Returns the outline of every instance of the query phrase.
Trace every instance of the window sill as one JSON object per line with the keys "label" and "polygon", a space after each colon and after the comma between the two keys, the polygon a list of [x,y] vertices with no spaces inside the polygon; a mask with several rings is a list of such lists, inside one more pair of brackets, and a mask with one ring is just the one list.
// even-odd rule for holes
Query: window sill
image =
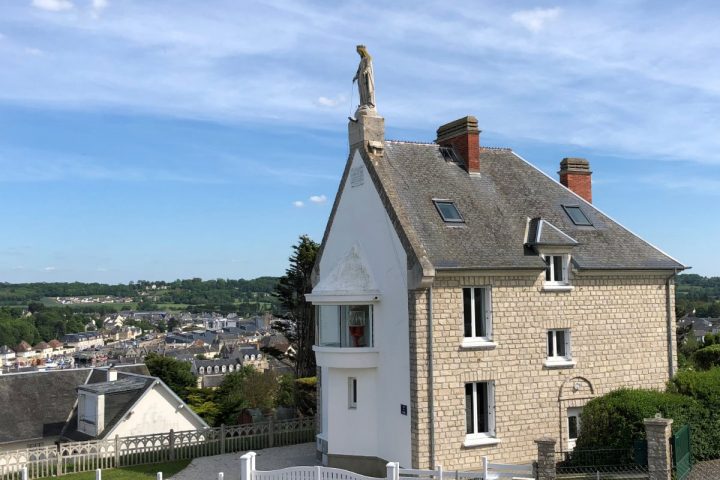
{"label": "window sill", "polygon": [[500,439],[493,437],[482,436],[466,435],[465,440],[463,444],[464,447],[470,447],[491,446],[496,445],[501,443]]}
{"label": "window sill", "polygon": [[574,286],[570,285],[561,285],[543,284],[541,291],[556,292],[569,292],[574,290]]}
{"label": "window sill", "polygon": [[545,368],[552,369],[572,368],[576,366],[577,362],[574,360],[545,360],[544,364]]}
{"label": "window sill", "polygon": [[488,350],[496,348],[497,344],[493,341],[482,338],[464,338],[461,344],[461,348],[474,349],[481,349]]}

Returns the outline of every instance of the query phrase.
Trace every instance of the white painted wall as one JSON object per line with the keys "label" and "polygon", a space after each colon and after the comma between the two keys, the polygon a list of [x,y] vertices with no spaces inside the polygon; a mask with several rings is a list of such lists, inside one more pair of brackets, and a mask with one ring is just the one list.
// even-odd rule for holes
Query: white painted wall
{"label": "white painted wall", "polygon": [[[360,156],[356,151],[351,168],[363,168],[364,184],[353,188],[348,177],[323,253],[320,265],[320,279],[334,268],[339,260],[357,243],[382,295],[381,301],[374,306],[374,345],[380,352],[379,366],[375,369],[355,369],[363,391],[367,391],[367,400],[358,402],[358,410],[348,413],[347,402],[347,376],[353,376],[344,369],[323,368],[323,433],[328,441],[329,454],[375,456],[391,461],[398,461],[404,466],[411,466],[410,415],[409,334],[407,296],[407,256]],[[401,404],[408,405],[408,415],[401,415]],[[365,402],[369,402],[373,408],[366,408]]]}
{"label": "white painted wall", "polygon": [[182,408],[177,408],[181,401],[175,398],[161,385],[154,385],[132,410],[132,415],[126,417],[106,436],[113,437],[117,434],[121,437],[127,436],[144,435],[159,433],[165,433],[172,429],[176,431],[193,430],[206,426],[193,416],[186,405]]}

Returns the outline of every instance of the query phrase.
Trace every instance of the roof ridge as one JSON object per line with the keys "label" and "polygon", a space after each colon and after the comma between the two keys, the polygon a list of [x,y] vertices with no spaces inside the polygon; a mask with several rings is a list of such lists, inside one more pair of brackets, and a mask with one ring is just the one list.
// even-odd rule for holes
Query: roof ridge
{"label": "roof ridge", "polygon": [[410,144],[424,145],[433,146],[440,146],[436,143],[432,142],[414,141],[402,140],[386,139],[385,142],[393,143]]}

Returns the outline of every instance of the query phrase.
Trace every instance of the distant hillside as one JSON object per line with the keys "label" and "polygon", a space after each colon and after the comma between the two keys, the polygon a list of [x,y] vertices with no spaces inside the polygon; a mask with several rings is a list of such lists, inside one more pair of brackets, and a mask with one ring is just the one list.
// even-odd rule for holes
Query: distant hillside
{"label": "distant hillside", "polygon": [[699,317],[720,317],[720,277],[706,277],[695,274],[680,274],[676,280],[676,313],[678,318],[695,311],[695,315]]}
{"label": "distant hillside", "polygon": [[[110,310],[128,307],[153,308],[160,306],[180,308],[184,309],[192,306],[230,309],[234,306],[249,304],[262,304],[257,308],[262,311],[272,310],[278,303],[272,294],[278,281],[278,277],[260,277],[253,279],[226,279],[204,280],[197,278],[169,282],[159,281],[140,281],[114,285],[95,283],[30,283],[20,284],[0,283],[0,306],[24,306],[34,302],[42,302],[49,306],[58,305],[57,298],[68,299],[65,304],[76,310]],[[81,297],[102,297],[117,297],[118,303],[95,305],[90,305],[80,302]],[[105,308],[94,308],[101,306]]]}

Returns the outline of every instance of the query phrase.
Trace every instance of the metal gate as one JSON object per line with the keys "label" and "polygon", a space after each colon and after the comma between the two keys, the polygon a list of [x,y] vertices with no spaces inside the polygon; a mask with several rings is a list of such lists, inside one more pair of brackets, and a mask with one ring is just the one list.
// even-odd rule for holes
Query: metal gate
{"label": "metal gate", "polygon": [[690,445],[690,430],[688,425],[685,425],[678,430],[671,438],[672,451],[674,474],[674,479],[679,480],[683,480],[687,478],[692,468],[692,459]]}

